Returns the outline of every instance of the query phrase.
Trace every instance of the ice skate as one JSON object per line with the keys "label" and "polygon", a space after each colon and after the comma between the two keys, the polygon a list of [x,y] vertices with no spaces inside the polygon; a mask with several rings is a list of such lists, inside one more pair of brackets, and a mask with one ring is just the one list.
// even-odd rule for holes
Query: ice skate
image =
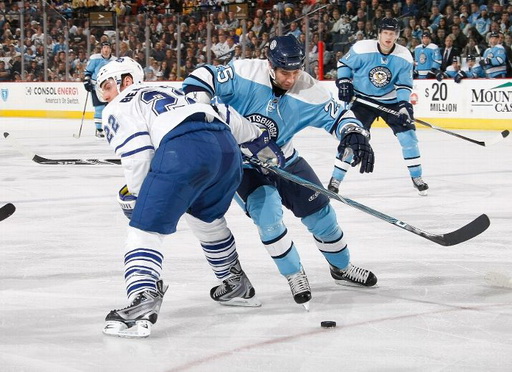
{"label": "ice skate", "polygon": [[312,297],[311,293],[311,289],[306,275],[304,270],[301,265],[301,270],[297,273],[285,276],[288,281],[292,294],[294,299],[297,304],[302,304],[307,311],[309,311],[309,302]]}
{"label": "ice skate", "polygon": [[105,137],[103,129],[96,129],[95,134],[96,137],[100,139],[104,138]]}
{"label": "ice skate", "polygon": [[419,195],[424,196],[428,195],[428,191],[427,191],[429,188],[428,184],[423,181],[422,177],[411,177],[414,186],[418,191]]}
{"label": "ice skate", "polygon": [[130,338],[144,338],[150,335],[152,325],[156,323],[163,298],[168,286],[163,284],[160,279],[157,283],[157,292],[147,290],[138,294],[131,304],[126,308],[118,310],[112,310],[106,317],[106,322],[103,331],[104,334],[114,336]]}
{"label": "ice skate", "polygon": [[257,307],[261,306],[261,302],[255,297],[255,290],[252,285],[247,276],[243,271],[238,263],[230,268],[230,275],[225,279],[224,279],[220,285],[212,288],[210,292],[210,295],[213,300],[218,302],[222,305],[230,306],[234,306]]}
{"label": "ice skate", "polygon": [[377,282],[377,278],[371,271],[349,264],[346,269],[342,270],[330,265],[330,269],[331,275],[337,284],[354,284],[360,286],[364,286],[369,287],[374,286]]}

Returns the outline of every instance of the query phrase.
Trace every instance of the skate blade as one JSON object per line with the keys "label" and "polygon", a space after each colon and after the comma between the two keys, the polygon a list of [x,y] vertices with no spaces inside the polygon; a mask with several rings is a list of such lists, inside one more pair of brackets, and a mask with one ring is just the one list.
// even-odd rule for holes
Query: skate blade
{"label": "skate blade", "polygon": [[310,310],[310,301],[306,302],[301,304],[308,313]]}
{"label": "skate blade", "polygon": [[152,323],[147,320],[138,320],[132,327],[128,327],[125,323],[117,321],[107,321],[104,328],[103,327],[103,332],[105,335],[114,336],[125,338],[144,338],[148,337],[151,333],[151,329]]}
{"label": "skate blade", "polygon": [[226,301],[218,301],[220,305],[228,306],[249,307],[259,307],[263,304],[254,296],[252,298],[248,298],[236,297]]}
{"label": "skate blade", "polygon": [[346,280],[334,279],[335,284],[343,286],[361,288],[374,288],[378,286],[377,284],[373,286],[368,286],[350,281]]}

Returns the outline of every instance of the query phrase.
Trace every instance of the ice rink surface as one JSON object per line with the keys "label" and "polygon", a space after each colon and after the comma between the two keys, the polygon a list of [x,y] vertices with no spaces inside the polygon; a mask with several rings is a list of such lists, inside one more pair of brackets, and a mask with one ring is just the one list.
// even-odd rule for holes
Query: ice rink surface
{"label": "ice rink surface", "polygon": [[[0,137],[0,206],[12,201],[18,211],[0,224],[0,371],[137,371],[325,371],[512,371],[512,290],[489,285],[483,278],[490,270],[512,275],[511,225],[512,221],[512,137],[487,149],[431,129],[419,129],[425,180],[430,184],[429,197],[420,197],[413,188],[397,142],[388,128],[373,128],[371,141],[376,153],[375,173],[362,176],[353,168],[342,185],[341,194],[434,234],[453,231],[485,212],[491,219],[491,227],[480,236],[459,245],[445,248],[336,201],[332,201],[350,248],[353,263],[373,270],[379,279],[377,288],[358,288],[336,285],[330,277],[328,266],[303,224],[287,212],[284,220],[297,246],[312,287],[311,312],[294,303],[288,285],[261,244],[253,223],[234,202],[226,218],[237,240],[240,259],[263,304],[262,308],[237,308],[220,306],[209,298],[209,289],[217,283],[186,223],[180,223],[178,232],[165,240],[163,278],[170,286],[151,337],[137,340],[103,336],[101,332],[105,315],[112,309],[126,306],[122,260],[126,221],[115,199],[118,189],[125,184],[120,166],[43,166],[26,159]],[[0,132],[6,131],[35,153],[51,158],[111,158],[115,156],[105,141],[94,138],[92,122],[85,123],[82,138],[74,139],[81,121],[0,118]],[[325,182],[329,180],[337,143],[324,131],[309,128],[295,139],[296,146]],[[484,140],[496,137],[497,131],[458,131],[463,135]],[[335,329],[321,329],[321,320],[336,320]]]}

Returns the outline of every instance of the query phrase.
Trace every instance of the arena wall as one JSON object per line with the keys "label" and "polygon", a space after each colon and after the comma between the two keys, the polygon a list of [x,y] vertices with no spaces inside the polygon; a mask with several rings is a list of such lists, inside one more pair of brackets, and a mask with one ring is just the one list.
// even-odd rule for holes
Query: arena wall
{"label": "arena wall", "polygon": [[[439,82],[435,80],[415,80],[411,98],[415,108],[415,116],[432,124],[452,129],[463,129],[496,130],[510,129],[512,125],[512,79],[467,79],[458,84],[450,80]],[[81,119],[84,111],[84,106],[87,100],[85,118],[92,119],[93,115],[93,109],[91,99],[87,99],[87,93],[84,89],[82,83],[76,82],[48,83],[33,82],[29,83],[2,83],[0,87],[0,117],[28,117]],[[321,81],[336,97],[337,91],[333,81]],[[177,87],[182,85],[178,82],[164,82]],[[377,121],[374,125],[381,126],[382,122]]]}

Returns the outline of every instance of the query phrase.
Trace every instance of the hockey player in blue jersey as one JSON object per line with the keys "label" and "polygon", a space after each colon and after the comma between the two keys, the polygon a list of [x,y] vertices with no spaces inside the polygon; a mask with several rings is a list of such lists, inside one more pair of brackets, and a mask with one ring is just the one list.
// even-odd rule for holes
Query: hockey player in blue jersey
{"label": "hockey player in blue jersey", "polygon": [[[413,64],[410,52],[404,47],[395,43],[399,34],[399,25],[397,20],[392,18],[385,18],[379,23],[378,40],[364,40],[357,43],[338,61],[337,79],[336,83],[339,90],[339,100],[349,103],[356,96],[399,112],[399,117],[369,106],[355,100],[350,109],[362,123],[365,129],[370,130],[372,124],[377,117],[382,117],[397,138],[402,148],[402,154],[407,166],[414,186],[418,191],[420,195],[427,195],[428,185],[422,180],[422,170],[420,153],[416,131],[413,121],[413,108],[410,102],[410,96],[413,84],[412,74]],[[344,177],[352,160],[349,156],[338,159],[329,187],[332,190],[337,192],[340,183]]]}
{"label": "hockey player in blue jersey", "polygon": [[476,63],[476,57],[473,55],[468,55],[466,61],[467,59],[467,67],[463,69],[460,69],[454,77],[454,81],[459,84],[463,78],[484,78],[485,74],[483,70],[480,65]]}
{"label": "hockey player in blue jersey", "polygon": [[485,50],[482,58],[479,63],[484,71],[487,78],[506,78],[507,66],[506,67],[507,60],[506,53],[504,48],[502,45],[498,44],[500,36],[498,32],[492,32],[489,37],[489,47]]}
{"label": "hockey player in blue jersey", "polygon": [[[268,61],[252,59],[232,61],[226,66],[207,65],[197,69],[185,79],[183,86],[186,93],[206,102],[215,97],[230,105],[249,120],[266,126],[277,144],[283,151],[286,158],[285,170],[320,185],[320,180],[308,163],[299,154],[292,144],[293,136],[306,127],[322,128],[340,140],[338,151],[351,150],[354,155],[354,166],[360,165],[360,173],[373,171],[374,156],[369,141],[369,135],[349,111],[344,111],[327,90],[303,70],[305,56],[302,47],[293,35],[271,38],[267,53]],[[294,242],[283,221],[283,205],[294,213],[310,231],[317,247],[329,263],[331,275],[338,284],[345,282],[366,286],[374,286],[378,280],[371,271],[352,265],[345,237],[337,221],[336,214],[327,197],[271,174],[265,174],[254,168],[246,168],[237,194],[243,200],[246,211],[258,228],[261,241],[273,259],[280,272],[287,280],[296,303],[303,304],[306,309],[311,298],[311,289]]]}
{"label": "hockey player in blue jersey", "polygon": [[414,77],[421,78],[419,79],[435,78],[440,68],[442,61],[442,57],[438,46],[431,42],[431,34],[428,32],[423,32],[420,45],[416,46],[414,50]]}
{"label": "hockey player in blue jersey", "polygon": [[143,79],[143,68],[130,57],[121,57],[103,67],[97,77],[99,98],[108,103],[103,113],[103,126],[106,139],[121,159],[126,184],[119,192],[118,200],[123,211],[130,220],[124,258],[126,292],[131,303],[127,308],[111,311],[106,318],[104,334],[125,337],[148,337],[157,318],[166,288],[161,279],[163,261],[162,244],[164,235],[175,233],[179,219],[185,214],[189,226],[200,242],[208,262],[221,283],[210,291],[211,298],[223,305],[242,306],[260,306],[253,287],[240,265],[234,239],[224,217],[242,177],[242,158],[238,143],[250,154],[263,161],[284,162],[284,156],[270,139],[269,133],[224,106],[215,108],[208,104],[197,103],[172,87],[140,85]]}
{"label": "hockey player in blue jersey", "polygon": [[101,68],[111,61],[116,59],[112,55],[112,51],[110,42],[104,41],[100,43],[101,47],[100,53],[96,53],[91,55],[85,69],[83,83],[85,88],[91,95],[94,108],[94,122],[96,129],[95,134],[99,139],[104,137],[102,126],[102,111],[106,104],[98,99],[95,89],[96,77]]}

